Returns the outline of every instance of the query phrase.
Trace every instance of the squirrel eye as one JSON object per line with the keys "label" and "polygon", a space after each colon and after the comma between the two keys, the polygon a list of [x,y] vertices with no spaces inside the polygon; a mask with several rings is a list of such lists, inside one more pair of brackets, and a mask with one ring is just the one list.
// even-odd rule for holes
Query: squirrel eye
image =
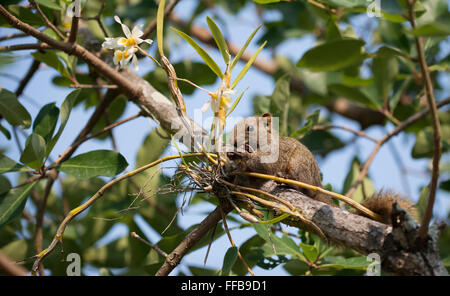
{"label": "squirrel eye", "polygon": [[255,128],[251,125],[249,125],[248,127],[247,125],[246,131],[248,132],[252,132],[254,129]]}

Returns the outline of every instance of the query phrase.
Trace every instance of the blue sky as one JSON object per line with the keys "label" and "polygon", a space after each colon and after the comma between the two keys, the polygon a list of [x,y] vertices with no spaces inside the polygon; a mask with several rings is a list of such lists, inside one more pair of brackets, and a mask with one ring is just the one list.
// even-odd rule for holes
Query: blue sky
{"label": "blue sky", "polygon": [[[380,149],[369,171],[369,175],[376,189],[390,189],[410,196],[412,200],[417,201],[421,187],[428,184],[430,178],[427,172],[428,160],[411,159],[410,152],[416,138],[410,135],[401,135],[394,138]],[[330,182],[335,190],[340,190],[352,160],[356,153],[363,162],[367,158],[373,147],[373,143],[363,138],[345,148],[330,154],[324,159],[317,159],[323,175],[325,184]],[[57,74],[54,70],[42,65],[40,70],[27,87],[21,100],[34,118],[41,107],[49,102],[57,102],[58,107],[71,90],[54,86],[50,80]],[[114,129],[114,134],[118,140],[118,149],[125,157],[130,165],[128,169],[134,167],[135,154],[149,131],[156,126],[148,119],[140,118]],[[269,95],[273,92],[274,83],[271,78],[257,70],[251,69],[238,86],[238,91],[250,87],[233,116],[244,117],[252,114],[251,99],[254,94]],[[228,35],[232,42],[239,45],[244,43],[249,35],[260,24],[255,18],[252,4],[235,16],[223,14]],[[54,150],[53,158],[64,151],[76,136],[93,111],[79,107],[74,109],[64,132]],[[298,61],[306,50],[313,46],[314,40],[310,35],[299,39],[286,41],[277,49],[277,54],[289,57],[294,61]],[[196,204],[185,208],[183,214],[178,217],[179,224],[186,228],[195,223],[199,223],[214,207],[208,204]],[[221,268],[223,256],[230,244],[227,238],[224,236],[213,244],[206,268]],[[0,68],[0,72],[20,77],[24,75],[32,61],[29,52],[20,52],[21,58],[11,66]],[[172,63],[187,59],[200,60],[194,50],[180,39],[173,42],[177,49],[172,52]],[[196,91],[193,95],[186,98],[188,114],[192,116],[195,109],[201,108],[208,98],[202,91]],[[201,266],[207,249],[203,248],[185,257],[179,270],[188,273],[186,265]],[[450,204],[449,195],[439,190],[435,208],[437,216],[443,218],[448,211]],[[97,149],[112,149],[110,141],[89,140],[77,150],[77,154]],[[8,142],[4,136],[0,134],[0,148],[7,148],[6,155],[16,160],[20,158],[13,140]],[[181,17],[186,17],[192,12],[194,0],[183,0],[176,6],[175,13]],[[101,240],[100,244],[129,233],[123,224],[119,223]],[[239,229],[232,232],[233,239],[238,246],[255,233],[252,229]],[[0,74],[0,86],[12,91],[17,88],[17,82]],[[338,115],[333,115],[334,124],[348,126],[359,130],[359,125]],[[385,128],[373,127],[368,129],[367,133],[376,138],[382,137],[388,129],[393,129],[391,124]],[[269,271],[258,268],[253,269],[257,275],[287,275],[281,267]],[[147,59],[140,62],[139,74],[145,74],[154,67],[151,61]],[[397,165],[398,161],[393,155],[391,146],[394,146],[399,158],[410,173],[404,174]],[[150,241],[157,242],[161,236],[149,228],[143,228]],[[122,118],[136,114],[139,110],[135,105],[129,104]],[[335,129],[334,133],[344,141],[353,138],[352,134]],[[440,96],[449,96],[450,80],[448,76],[442,78],[447,87]],[[211,49],[210,54],[217,62],[222,60],[220,53]],[[268,60],[272,58],[270,51],[262,51],[260,57]],[[206,27],[205,15],[201,15],[196,24]],[[450,41],[442,49],[444,55],[450,52]],[[12,31],[0,27],[0,37]],[[450,162],[449,154],[443,155],[442,162]],[[89,274],[97,274],[94,269],[88,268],[84,270]],[[365,21],[356,19],[353,25],[357,27]],[[248,49],[253,52],[258,48],[254,42]],[[172,147],[165,154],[178,154]],[[33,38],[24,38],[22,43],[33,42]],[[238,73],[243,66],[240,62],[234,71]],[[207,89],[213,90],[219,85],[217,83]],[[277,19],[276,13],[266,17]],[[19,133],[22,143],[26,139]],[[409,185],[406,189],[403,177]],[[143,225],[138,216],[137,223]],[[2,45],[11,44],[3,41]],[[256,39],[263,34],[259,32]],[[357,28],[356,34],[361,34]],[[149,52],[154,52],[155,47]],[[323,115],[327,112],[324,108]]]}

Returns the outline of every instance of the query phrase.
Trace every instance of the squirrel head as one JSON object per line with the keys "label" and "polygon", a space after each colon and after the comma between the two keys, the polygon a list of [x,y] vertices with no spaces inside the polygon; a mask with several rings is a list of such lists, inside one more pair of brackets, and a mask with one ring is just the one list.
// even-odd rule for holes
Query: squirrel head
{"label": "squirrel head", "polygon": [[273,119],[271,113],[265,113],[260,116],[256,116],[248,117],[243,119],[235,125],[233,129],[233,133],[231,138],[232,144],[236,149],[252,153],[259,149],[263,146],[270,145],[272,141],[272,136],[276,135],[276,131],[273,127]]}

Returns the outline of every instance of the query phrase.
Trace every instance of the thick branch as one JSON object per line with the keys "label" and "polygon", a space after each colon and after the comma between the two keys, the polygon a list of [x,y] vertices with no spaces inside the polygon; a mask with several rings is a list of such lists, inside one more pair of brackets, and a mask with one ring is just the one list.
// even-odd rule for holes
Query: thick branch
{"label": "thick branch", "polygon": [[[411,225],[406,221],[400,226],[392,227],[338,208],[332,207],[312,199],[292,189],[278,186],[273,182],[266,183],[264,189],[284,200],[288,201],[295,207],[302,210],[302,215],[313,222],[323,231],[330,241],[355,250],[365,255],[376,252],[380,257],[383,270],[402,275],[444,275],[448,274],[439,256],[437,245],[438,238],[434,237],[426,246],[418,247],[414,239],[418,237],[418,226],[412,229],[407,228]],[[304,224],[291,216],[290,219],[286,219],[281,222],[300,228],[305,228]]]}

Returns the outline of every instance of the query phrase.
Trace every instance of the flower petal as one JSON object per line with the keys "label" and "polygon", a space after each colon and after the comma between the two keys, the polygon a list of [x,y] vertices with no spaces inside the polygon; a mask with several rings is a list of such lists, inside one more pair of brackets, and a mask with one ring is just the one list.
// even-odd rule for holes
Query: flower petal
{"label": "flower petal", "polygon": [[108,49],[115,49],[121,47],[123,47],[127,39],[122,37],[117,37],[115,38],[105,38],[105,40],[102,44],[102,47]]}
{"label": "flower petal", "polygon": [[123,31],[126,37],[128,38],[132,37],[132,35],[128,27],[129,26],[127,26],[121,22],[120,18],[116,15],[117,16],[114,16],[115,21],[120,24],[121,24],[122,28]]}
{"label": "flower petal", "polygon": [[202,113],[206,112],[211,102],[212,101],[207,101],[202,107],[201,109]]}
{"label": "flower petal", "polygon": [[144,34],[142,30],[143,26],[143,24],[139,24],[134,26],[131,33],[134,38],[136,39],[140,37]]}
{"label": "flower petal", "polygon": [[123,52],[119,50],[116,50],[114,53],[114,57],[113,61],[116,66],[119,62],[121,62],[123,56]]}
{"label": "flower petal", "polygon": [[146,40],[139,38],[136,39],[137,44],[146,43],[150,45],[153,43],[153,40],[149,39],[144,39]]}
{"label": "flower petal", "polygon": [[132,63],[135,70],[137,71],[139,70],[139,66],[138,61],[136,55],[133,55],[132,59]]}

